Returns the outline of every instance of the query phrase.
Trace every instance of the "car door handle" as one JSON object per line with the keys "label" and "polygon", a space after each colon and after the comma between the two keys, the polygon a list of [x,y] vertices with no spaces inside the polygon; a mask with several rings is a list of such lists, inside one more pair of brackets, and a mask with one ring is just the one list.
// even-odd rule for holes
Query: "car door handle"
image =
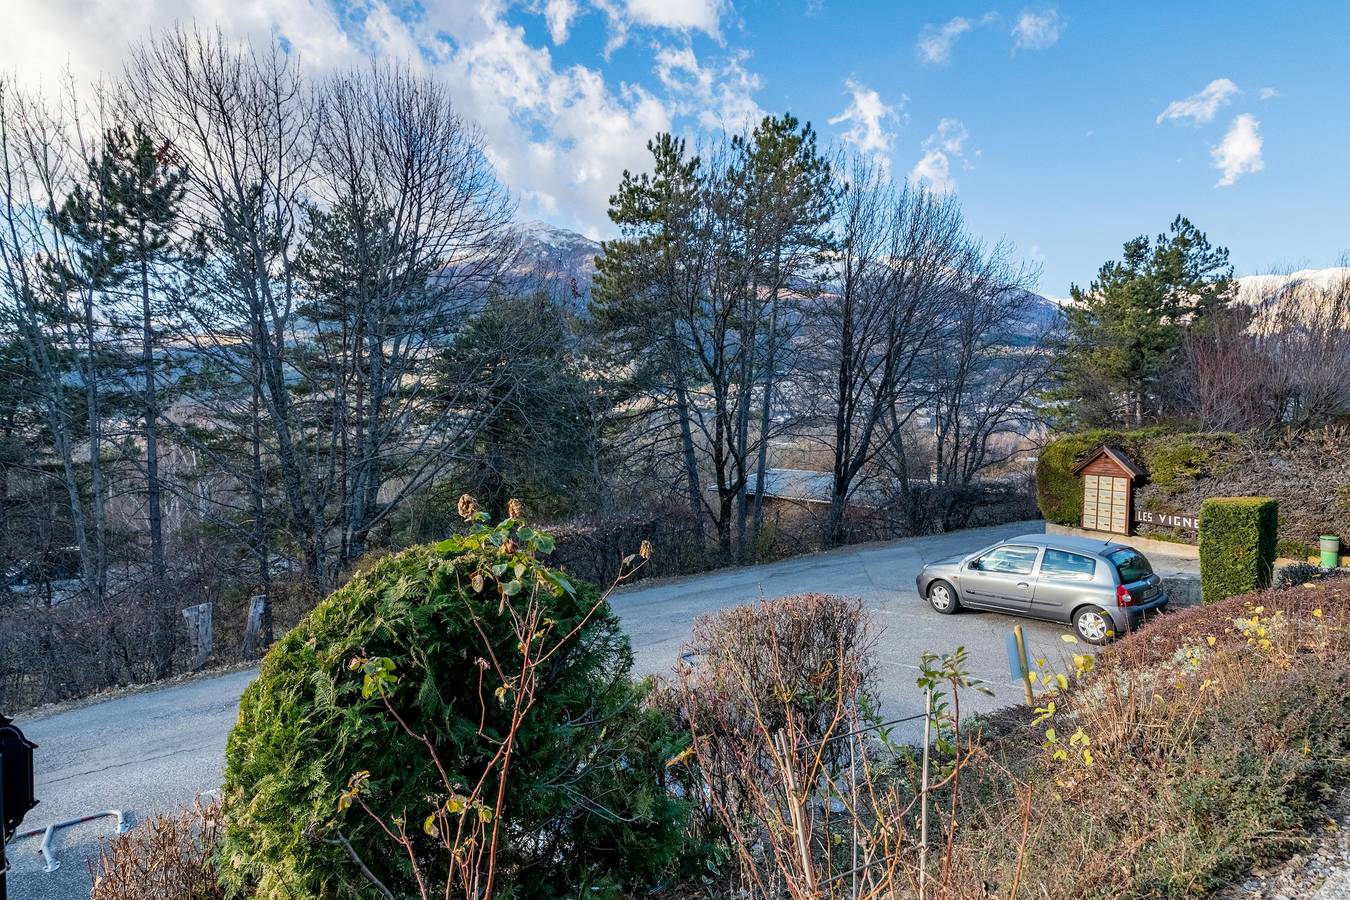
{"label": "car door handle", "polygon": [[1016,585],[1020,588],[1027,588],[1029,587],[1029,583],[1027,582],[1020,582]]}

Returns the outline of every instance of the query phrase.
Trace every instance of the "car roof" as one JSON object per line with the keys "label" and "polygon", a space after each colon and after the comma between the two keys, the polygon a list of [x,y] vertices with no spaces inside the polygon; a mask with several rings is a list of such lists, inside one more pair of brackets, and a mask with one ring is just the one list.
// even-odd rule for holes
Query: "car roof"
{"label": "car roof", "polygon": [[1126,546],[1114,541],[1070,535],[1043,534],[1021,535],[1006,539],[1000,543],[1008,544],[1013,543],[1047,547],[1055,549],[1103,555]]}

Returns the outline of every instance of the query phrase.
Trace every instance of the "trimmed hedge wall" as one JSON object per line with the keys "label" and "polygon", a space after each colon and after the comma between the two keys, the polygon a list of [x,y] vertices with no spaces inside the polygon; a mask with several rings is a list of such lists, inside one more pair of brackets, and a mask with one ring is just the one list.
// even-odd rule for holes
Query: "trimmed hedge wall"
{"label": "trimmed hedge wall", "polygon": [[1271,584],[1278,537],[1278,501],[1262,497],[1219,497],[1206,499],[1202,505],[1199,532],[1199,545],[1202,595],[1205,602],[1212,602],[1262,589]]}

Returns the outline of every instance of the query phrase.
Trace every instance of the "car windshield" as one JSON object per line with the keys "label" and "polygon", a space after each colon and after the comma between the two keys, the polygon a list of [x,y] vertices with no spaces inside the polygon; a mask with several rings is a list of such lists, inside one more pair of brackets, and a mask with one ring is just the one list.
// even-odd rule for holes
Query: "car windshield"
{"label": "car windshield", "polygon": [[1138,551],[1132,548],[1122,548],[1109,553],[1108,557],[1115,566],[1123,585],[1147,578],[1153,571],[1146,557]]}

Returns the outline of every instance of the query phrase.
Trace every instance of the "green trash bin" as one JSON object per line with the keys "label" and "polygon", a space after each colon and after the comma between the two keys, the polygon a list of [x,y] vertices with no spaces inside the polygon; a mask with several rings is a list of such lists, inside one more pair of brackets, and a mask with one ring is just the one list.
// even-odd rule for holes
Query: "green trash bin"
{"label": "green trash bin", "polygon": [[1325,568],[1337,568],[1339,564],[1340,541],[1338,536],[1332,535],[1322,535],[1319,542],[1320,556],[1320,567]]}

